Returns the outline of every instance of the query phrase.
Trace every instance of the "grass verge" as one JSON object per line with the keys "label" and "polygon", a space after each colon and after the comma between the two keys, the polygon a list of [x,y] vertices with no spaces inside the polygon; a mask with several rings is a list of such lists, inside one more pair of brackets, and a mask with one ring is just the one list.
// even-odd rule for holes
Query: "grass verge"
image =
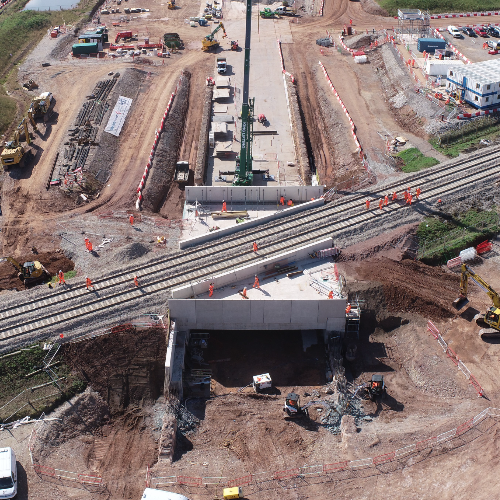
{"label": "grass verge", "polygon": [[457,216],[443,219],[435,217],[428,217],[420,224],[417,233],[419,248],[418,256],[421,261],[428,264],[442,264],[452,258],[457,257],[460,251],[475,245],[500,232],[500,217],[496,210],[481,211],[472,209]]}
{"label": "grass verge", "polygon": [[401,165],[402,171],[406,173],[416,172],[424,168],[427,168],[435,165],[439,163],[439,162],[436,158],[424,156],[417,148],[409,148],[395,155],[403,161],[403,165]]}
{"label": "grass verge", "polygon": [[30,347],[17,352],[0,357],[0,411],[0,422],[7,420],[12,421],[25,416],[36,417],[42,413],[50,411],[86,388],[86,383],[76,375],[70,372],[69,368],[64,362],[60,353],[54,360],[55,365],[50,368],[59,380],[60,392],[44,371],[38,371],[43,365],[43,360],[47,354],[38,343]]}
{"label": "grass verge", "polygon": [[388,11],[391,16],[397,15],[397,9],[413,9],[428,10],[433,13],[451,13],[470,12],[496,10],[500,8],[500,1],[496,0],[484,0],[480,2],[477,0],[393,0],[379,0],[378,2],[381,7]]}
{"label": "grass verge", "polygon": [[450,157],[456,157],[462,152],[470,152],[476,149],[481,140],[495,140],[500,134],[500,121],[498,117],[486,116],[482,118],[473,120],[464,124],[460,129],[447,131],[439,135],[432,137],[429,141],[432,146],[438,151]]}
{"label": "grass verge", "polygon": [[[77,271],[76,270],[72,270],[62,274],[64,274],[64,279],[66,280],[74,277],[77,275]],[[50,282],[54,284],[59,281],[57,280],[59,279],[57,275],[55,276],[53,276]]]}

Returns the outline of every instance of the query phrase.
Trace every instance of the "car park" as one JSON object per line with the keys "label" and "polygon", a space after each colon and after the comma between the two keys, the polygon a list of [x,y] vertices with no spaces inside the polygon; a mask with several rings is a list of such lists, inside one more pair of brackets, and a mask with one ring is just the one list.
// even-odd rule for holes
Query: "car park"
{"label": "car park", "polygon": [[465,26],[466,27],[462,27],[462,32],[466,34],[470,37],[475,37],[477,36],[473,29],[471,27]]}
{"label": "car park", "polygon": [[454,37],[457,38],[461,38],[462,36],[461,32],[459,30],[456,26],[451,26],[451,25],[447,27],[448,32]]}
{"label": "car park", "polygon": [[474,28],[475,33],[479,36],[482,37],[488,37],[488,35],[482,26]]}

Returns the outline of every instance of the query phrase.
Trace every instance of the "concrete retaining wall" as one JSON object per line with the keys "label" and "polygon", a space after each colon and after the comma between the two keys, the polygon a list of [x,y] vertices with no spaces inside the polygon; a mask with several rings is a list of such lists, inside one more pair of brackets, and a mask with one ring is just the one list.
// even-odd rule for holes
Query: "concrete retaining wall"
{"label": "concrete retaining wall", "polygon": [[345,311],[347,299],[289,300],[220,300],[174,299],[169,301],[169,307],[172,315],[183,328],[201,328],[209,330],[291,330],[316,329],[341,331],[345,330]]}
{"label": "concrete retaining wall", "polygon": [[176,321],[172,321],[171,326],[171,331],[169,337],[169,343],[167,349],[165,365],[164,395],[167,399],[169,395],[173,395],[180,399],[183,397],[182,374],[184,367],[184,358],[187,334],[178,330]]}
{"label": "concrete retaining wall", "polygon": [[210,283],[214,283],[214,289],[222,287],[256,275],[262,273],[271,268],[276,264],[285,261],[289,263],[294,262],[308,258],[309,254],[322,249],[331,248],[333,245],[333,241],[330,237],[317,242],[280,254],[279,257],[274,257],[256,261],[240,268],[214,276],[208,279],[172,290],[172,299],[169,300],[169,306],[173,299],[184,299],[196,297],[196,295],[203,294],[208,292]]}
{"label": "concrete retaining wall", "polygon": [[196,160],[194,174],[194,182],[196,186],[202,186],[204,182],[208,150],[208,140],[211,121],[211,110],[213,90],[214,87],[211,85],[206,87],[205,94],[205,98],[201,126]]}
{"label": "concrete retaining wall", "polygon": [[247,202],[270,203],[279,203],[280,196],[284,196],[287,200],[291,199],[295,202],[302,202],[309,201],[313,198],[320,198],[323,194],[324,186],[278,186],[274,187],[268,186],[263,187],[253,186],[186,186],[185,191],[185,198],[187,202],[220,202],[224,200],[229,203]]}
{"label": "concrete retaining wall", "polygon": [[220,237],[235,233],[255,226],[309,209],[316,208],[324,204],[324,200],[320,198],[315,200],[293,206],[257,219],[251,220],[222,229],[184,240],[179,242],[179,249],[183,249],[217,239]]}

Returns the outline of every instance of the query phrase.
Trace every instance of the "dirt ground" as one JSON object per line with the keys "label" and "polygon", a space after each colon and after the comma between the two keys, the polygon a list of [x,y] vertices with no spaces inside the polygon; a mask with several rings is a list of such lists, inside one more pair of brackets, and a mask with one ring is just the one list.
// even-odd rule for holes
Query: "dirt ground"
{"label": "dirt ground", "polygon": [[[313,407],[309,425],[283,418],[283,394],[295,389],[304,401],[327,390],[324,345],[321,341],[304,349],[300,332],[289,332],[286,340],[275,332],[213,332],[206,357],[213,372],[213,398],[205,402],[190,400],[184,403],[201,421],[196,431],[179,437],[176,459],[172,465],[155,464],[161,419],[165,409],[161,399],[165,350],[163,332],[128,332],[81,343],[67,349],[67,360],[88,379],[109,412],[92,429],[56,442],[47,457],[58,467],[101,472],[108,491],[100,494],[42,480],[32,470],[26,448],[27,430],[15,430],[20,441],[3,439],[19,449],[18,457],[21,464],[20,498],[99,498],[140,499],[147,465],[154,465],[154,475],[230,477],[379,455],[454,427],[489,406],[500,406],[497,378],[500,344],[481,340],[470,311],[457,313],[449,305],[458,293],[459,276],[453,271],[425,266],[408,258],[399,241],[415,233],[411,226],[344,250],[338,270],[345,276],[350,300],[360,299],[363,315],[358,359],[345,367],[350,382],[367,382],[373,373],[384,373],[389,397],[381,403],[362,402],[365,416],[353,433],[343,436],[332,434],[321,422],[321,411]],[[142,38],[158,39],[166,30],[179,32],[187,48],[154,66],[123,60],[73,60],[66,54],[73,39],[59,41],[45,38],[21,67],[18,79],[34,78],[43,90],[50,90],[56,98],[55,114],[35,137],[35,161],[26,171],[2,174],[0,243],[4,254],[25,260],[39,259],[53,273],[73,269],[72,261],[61,253],[61,226],[84,238],[78,221],[95,224],[97,232],[104,231],[88,214],[132,209],[154,134],[183,69],[191,73],[190,91],[179,159],[195,162],[206,76],[212,74],[214,57],[200,51],[200,39],[209,32],[207,28],[190,28],[185,19],[199,14],[200,4],[192,1],[171,12],[165,5],[152,1],[140,5],[152,9],[127,24]],[[334,50],[321,53],[314,42],[329,30],[336,38],[350,18],[358,31],[393,27],[394,19],[380,16],[370,1],[331,0],[325,3],[324,17],[304,15],[291,24],[293,44],[282,44],[286,67],[295,75],[310,150],[321,182],[331,186],[345,181],[354,186],[369,178],[354,153],[350,127],[316,64],[321,59],[353,118],[363,149],[368,153],[377,180],[399,174],[383,158],[386,134],[406,133],[417,146],[424,147],[426,132],[410,107],[396,111],[388,99],[401,89],[386,84],[399,71],[382,49],[371,56],[371,64],[360,66]],[[473,441],[373,478],[357,477],[344,481],[274,485],[265,491],[248,491],[246,498],[386,498],[388,490],[395,498],[493,498],[498,488],[490,473],[498,465],[499,431],[495,428]],[[110,177],[97,198],[86,205],[56,189],[45,189],[55,156],[83,101],[99,80],[130,67],[138,67],[147,74],[139,90],[133,112],[127,117]],[[483,386],[487,399],[478,396],[425,328],[428,319],[434,321],[445,338]],[[277,394],[256,397],[250,389],[238,390],[250,382],[253,374],[270,371],[277,386]],[[159,212],[162,217],[180,218],[184,191],[173,183]],[[474,267],[496,288],[500,290],[499,256],[493,253]],[[22,288],[12,267],[0,265],[0,289]],[[212,498],[222,492],[215,489],[200,490],[172,487],[193,499]],[[470,307],[481,312],[489,305],[488,298],[472,285]],[[129,244],[131,235],[104,260],[103,269]],[[318,1],[303,3],[307,12],[318,12]],[[110,29],[110,39],[123,27]],[[91,419],[90,411],[82,412],[83,417]],[[28,253],[34,245],[39,254]],[[108,225],[105,234],[115,234]],[[52,66],[40,67],[47,60]],[[150,233],[143,237],[155,241]]]}

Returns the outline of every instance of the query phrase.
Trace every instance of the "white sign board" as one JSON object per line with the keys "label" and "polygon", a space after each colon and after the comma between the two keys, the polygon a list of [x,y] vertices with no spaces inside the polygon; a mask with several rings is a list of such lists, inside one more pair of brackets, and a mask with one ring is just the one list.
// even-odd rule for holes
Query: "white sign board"
{"label": "white sign board", "polygon": [[130,107],[132,103],[132,99],[123,96],[119,96],[119,97],[109,119],[104,132],[107,132],[118,137],[120,133]]}

